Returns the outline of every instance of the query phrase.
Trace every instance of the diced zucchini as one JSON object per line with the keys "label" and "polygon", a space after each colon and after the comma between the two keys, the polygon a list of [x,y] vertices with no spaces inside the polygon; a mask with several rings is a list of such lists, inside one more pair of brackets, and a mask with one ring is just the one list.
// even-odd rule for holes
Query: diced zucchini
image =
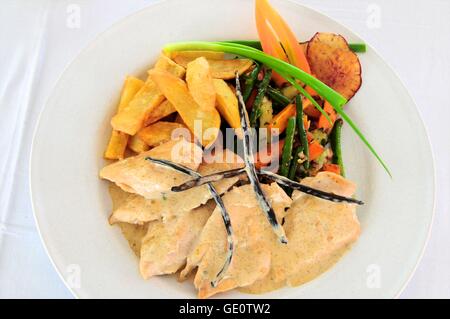
{"label": "diced zucchini", "polygon": [[260,121],[260,127],[262,128],[266,128],[272,120],[273,116],[273,110],[272,101],[271,101],[266,97],[264,97],[261,106],[261,115],[259,119]]}

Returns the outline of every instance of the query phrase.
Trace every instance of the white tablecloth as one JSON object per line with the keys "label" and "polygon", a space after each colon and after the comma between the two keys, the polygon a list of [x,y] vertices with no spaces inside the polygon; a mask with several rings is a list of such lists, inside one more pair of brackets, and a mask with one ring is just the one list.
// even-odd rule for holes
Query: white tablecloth
{"label": "white tablecloth", "polygon": [[[32,214],[28,185],[28,165],[32,135],[37,117],[55,83],[67,64],[100,32],[106,29],[116,21],[150,4],[151,0],[0,0],[0,226],[0,297],[7,298],[68,298],[72,297],[53,268],[40,241]],[[428,128],[435,154],[437,171],[437,199],[436,212],[432,234],[423,258],[414,276],[401,296],[405,298],[423,297],[450,298],[450,212],[449,208],[450,188],[450,92],[450,1],[444,0],[339,0],[305,0],[300,1],[327,14],[354,30],[375,47],[399,74],[416,100],[420,111]],[[79,12],[79,25],[76,18]]]}

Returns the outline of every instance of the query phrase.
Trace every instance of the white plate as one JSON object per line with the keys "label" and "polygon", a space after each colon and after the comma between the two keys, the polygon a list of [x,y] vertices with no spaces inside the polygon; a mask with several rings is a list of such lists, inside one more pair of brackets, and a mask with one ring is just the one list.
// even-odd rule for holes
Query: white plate
{"label": "white plate", "polygon": [[[31,162],[31,186],[34,211],[43,242],[57,270],[76,296],[85,298],[100,297],[175,298],[196,297],[192,284],[178,282],[172,277],[158,277],[145,282],[139,275],[137,261],[117,228],[109,226],[107,220],[111,206],[106,183],[98,179],[98,171],[105,164],[102,155],[111,130],[109,120],[115,111],[123,80],[126,74],[143,75],[154,62],[163,45],[169,42],[189,40],[256,39],[253,15],[253,1],[233,0],[170,0],[153,5],[125,19],[100,36],[76,58],[61,77],[42,114],[36,131]],[[362,235],[351,251],[332,269],[317,279],[301,287],[287,288],[261,296],[271,298],[325,298],[364,297],[389,298],[397,296],[412,274],[422,254],[432,220],[434,199],[434,174],[432,154],[425,130],[414,103],[404,86],[387,64],[369,47],[367,53],[361,55],[364,83],[360,91],[346,108],[391,168],[393,175],[391,180],[348,127],[344,131],[344,154],[348,174],[359,186],[357,195],[367,203],[358,213],[362,226]],[[350,41],[363,41],[347,28],[320,13],[289,1],[272,1],[302,40],[308,39],[317,31],[328,31],[342,34]],[[255,297],[231,291],[221,297]]]}

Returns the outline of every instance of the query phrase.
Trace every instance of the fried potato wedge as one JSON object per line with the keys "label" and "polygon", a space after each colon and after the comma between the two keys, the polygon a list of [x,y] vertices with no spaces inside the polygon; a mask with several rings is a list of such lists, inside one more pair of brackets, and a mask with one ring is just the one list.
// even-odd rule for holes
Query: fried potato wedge
{"label": "fried potato wedge", "polygon": [[180,65],[178,64],[168,57],[166,55],[162,54],[156,63],[154,68],[162,70],[166,70],[172,74],[178,77],[182,78],[184,77],[186,73],[186,69]]}
{"label": "fried potato wedge", "polygon": [[165,101],[153,109],[152,109],[150,113],[145,121],[145,126],[147,126],[156,122],[176,112],[176,110],[174,106],[167,100],[165,100]]}
{"label": "fried potato wedge", "polygon": [[[158,107],[164,100],[164,96],[152,79],[149,77],[143,86],[126,107],[115,116],[112,118],[111,123],[114,129],[126,133],[130,135],[134,135],[143,127],[146,120],[152,113],[154,109]],[[176,77],[179,77],[184,74],[175,63],[165,56],[163,54],[159,59],[155,66],[155,69],[164,70]]]}
{"label": "fried potato wedge", "polygon": [[137,78],[132,76],[128,76],[125,81],[124,84],[122,91],[120,100],[117,112],[121,112],[125,107],[127,107],[130,102],[143,86],[144,86],[145,82]]}
{"label": "fried potato wedge", "polygon": [[[246,59],[242,59],[224,60],[226,59],[219,60],[207,58],[208,64],[209,62],[212,77],[216,79],[222,79],[227,80],[234,79],[236,71],[240,73],[238,74],[241,75],[250,69],[253,64],[252,60]],[[188,58],[179,58],[175,60],[184,67],[188,67],[186,66],[195,59]]]}
{"label": "fried potato wedge", "polygon": [[219,112],[231,127],[236,129],[241,127],[240,124],[240,118],[238,106],[238,101],[236,96],[233,91],[225,81],[221,79],[214,79],[213,82],[216,92],[217,108]]}
{"label": "fried potato wedge", "polygon": [[138,136],[137,135],[133,135],[135,136],[130,137],[128,143],[128,147],[133,151],[138,154],[148,151],[150,148],[148,144]]}
{"label": "fried potato wedge", "polygon": [[307,57],[313,74],[320,80],[344,96],[345,98],[350,99],[354,96],[361,86],[362,82],[361,72],[361,65],[358,57],[355,53],[351,51],[346,40],[340,35],[329,33],[317,33],[309,42],[307,50]]}
{"label": "fried potato wedge", "polygon": [[148,80],[142,89],[138,92],[134,98],[125,109],[112,118],[111,123],[114,129],[124,132],[130,135],[134,135],[144,126],[144,121],[153,109],[159,105],[164,101],[164,96],[156,84]]}
{"label": "fried potato wedge", "polygon": [[186,80],[188,87],[189,91],[196,102],[201,107],[205,110],[210,110],[215,109],[216,99],[216,92],[213,81],[208,61],[204,57],[200,57],[189,63],[187,67],[186,74]]}
{"label": "fried potato wedge", "polygon": [[173,104],[177,111],[181,116],[183,120],[191,131],[202,143],[205,146],[209,145],[217,139],[219,132],[221,120],[219,113],[216,109],[205,111],[198,105],[192,97],[185,82],[166,71],[156,70],[152,70],[149,75],[158,86],[168,100]]}
{"label": "fried potato wedge", "polygon": [[176,51],[178,52],[173,52],[170,57],[178,64],[185,67],[191,62],[200,57],[203,57],[209,60],[224,60],[225,58],[225,53],[221,52],[209,51]]}
{"label": "fried potato wedge", "polygon": [[237,71],[241,75],[249,70],[252,65],[253,65],[253,61],[248,59],[235,59],[233,60],[212,60],[208,61],[210,65],[212,77],[218,79],[230,80],[235,78]]}
{"label": "fried potato wedge", "polygon": [[128,143],[129,135],[120,131],[112,130],[111,136],[106,151],[105,149],[104,157],[105,159],[114,160],[120,160],[124,158],[125,156],[125,151]]}
{"label": "fried potato wedge", "polygon": [[[115,160],[119,160],[124,158],[129,136],[127,134],[119,131],[113,130],[106,150],[104,154],[105,159]],[[133,99],[136,94],[144,85],[144,81],[134,77],[128,76],[124,83],[118,108],[118,112],[122,111],[129,103]]]}
{"label": "fried potato wedge", "polygon": [[177,123],[167,122],[160,121],[144,128],[137,133],[137,136],[142,140],[149,146],[153,147],[168,141],[171,140],[172,134],[176,129],[185,128],[185,126],[181,124]]}

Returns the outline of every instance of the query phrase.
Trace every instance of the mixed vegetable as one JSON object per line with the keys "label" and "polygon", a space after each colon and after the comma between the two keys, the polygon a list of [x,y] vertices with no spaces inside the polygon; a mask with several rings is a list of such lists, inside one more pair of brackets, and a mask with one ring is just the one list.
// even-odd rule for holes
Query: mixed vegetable
{"label": "mixed vegetable", "polygon": [[[277,136],[279,142],[269,139],[267,149],[278,147],[281,151],[280,174],[297,181],[307,176],[314,176],[321,171],[330,171],[341,175],[345,175],[340,141],[343,119],[357,134],[384,168],[389,175],[391,175],[387,166],[343,108],[359,89],[362,83],[360,62],[355,52],[365,52],[366,48],[364,44],[349,44],[342,36],[329,33],[316,33],[309,42],[299,42],[284,20],[271,6],[267,0],[257,0],[255,14],[260,41],[189,42],[170,44],[165,47],[166,54],[173,54],[180,51],[209,52],[210,62],[214,62],[214,55],[219,52],[231,54],[253,60],[253,64],[246,69],[241,68],[234,70],[241,76],[242,94],[250,115],[250,126],[259,129],[267,129],[270,136]],[[270,162],[259,162],[256,155],[257,168],[268,166]]]}

